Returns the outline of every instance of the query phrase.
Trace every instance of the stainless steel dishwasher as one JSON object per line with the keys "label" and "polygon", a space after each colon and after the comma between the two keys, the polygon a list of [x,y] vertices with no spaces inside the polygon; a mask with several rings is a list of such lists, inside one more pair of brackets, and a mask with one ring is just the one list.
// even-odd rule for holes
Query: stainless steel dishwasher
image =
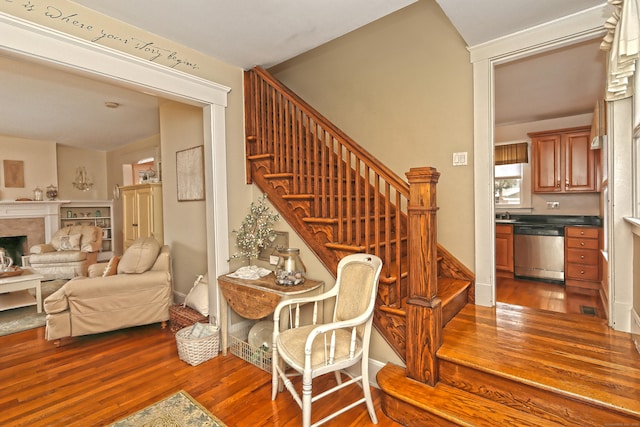
{"label": "stainless steel dishwasher", "polygon": [[527,278],[564,283],[564,225],[552,224],[515,224],[514,229],[514,277]]}

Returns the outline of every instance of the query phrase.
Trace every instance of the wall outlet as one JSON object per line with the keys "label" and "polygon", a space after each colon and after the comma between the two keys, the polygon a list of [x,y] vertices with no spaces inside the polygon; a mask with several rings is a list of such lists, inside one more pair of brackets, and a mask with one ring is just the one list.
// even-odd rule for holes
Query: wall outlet
{"label": "wall outlet", "polygon": [[557,209],[559,206],[559,202],[555,201],[550,201],[546,202],[547,206],[548,209]]}

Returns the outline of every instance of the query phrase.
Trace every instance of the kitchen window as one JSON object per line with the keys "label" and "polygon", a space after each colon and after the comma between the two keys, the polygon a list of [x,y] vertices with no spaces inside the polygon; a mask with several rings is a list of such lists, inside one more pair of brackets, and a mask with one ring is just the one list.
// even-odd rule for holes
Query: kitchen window
{"label": "kitchen window", "polygon": [[523,165],[520,163],[516,164],[502,165],[495,166],[495,201],[496,205],[520,205],[521,203]]}
{"label": "kitchen window", "polygon": [[515,143],[510,143],[496,144],[494,151],[494,161],[495,165],[494,170],[494,191],[496,207],[511,208],[529,207],[531,203],[531,199],[530,166],[528,161],[529,155],[529,144],[526,142],[519,142]]}

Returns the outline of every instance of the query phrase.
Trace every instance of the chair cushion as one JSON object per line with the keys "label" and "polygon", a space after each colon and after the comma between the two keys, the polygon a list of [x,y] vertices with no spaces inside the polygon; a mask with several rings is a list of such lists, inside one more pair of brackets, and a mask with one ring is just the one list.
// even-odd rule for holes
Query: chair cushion
{"label": "chair cushion", "polygon": [[58,251],[80,250],[80,244],[81,234],[72,234],[60,236]]}
{"label": "chair cushion", "polygon": [[42,264],[65,263],[83,261],[87,259],[87,253],[77,250],[73,251],[69,250],[67,251],[60,251],[48,252],[37,254],[31,254],[30,258],[29,260],[31,264]]}
{"label": "chair cushion", "polygon": [[[291,362],[300,367],[304,367],[304,349],[306,340],[309,334],[318,325],[309,325],[301,327],[287,330],[279,334],[277,339],[278,351],[286,361]],[[311,364],[313,369],[328,365],[328,360],[325,363],[325,354],[328,359],[331,342],[331,333],[327,333],[325,343],[325,335],[321,334],[314,340],[312,348],[312,357]],[[336,332],[336,343],[335,360],[338,361],[348,359],[351,339],[351,330],[339,329]],[[362,343],[360,339],[356,339],[355,353],[353,358],[358,358],[362,352]]]}
{"label": "chair cushion", "polygon": [[109,261],[103,272],[102,277],[106,277],[108,276],[115,275],[117,272],[117,268],[119,263],[120,257],[118,256],[113,256]]}
{"label": "chair cushion", "polygon": [[122,274],[143,273],[151,268],[156,260],[160,250],[160,245],[156,239],[152,237],[147,237],[138,239],[125,251],[120,260],[117,267],[117,273]]}

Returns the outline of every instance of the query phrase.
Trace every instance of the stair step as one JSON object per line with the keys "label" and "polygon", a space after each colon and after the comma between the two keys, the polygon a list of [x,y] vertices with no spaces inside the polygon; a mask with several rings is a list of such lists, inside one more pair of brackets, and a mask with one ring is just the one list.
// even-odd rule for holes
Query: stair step
{"label": "stair step", "polygon": [[471,282],[467,280],[463,280],[447,277],[438,277],[438,296],[442,301],[442,323],[445,325],[467,305],[468,301],[468,291],[471,285]]}
{"label": "stair step", "polygon": [[446,426],[533,426],[537,427],[544,425],[543,420],[535,416],[505,406],[497,402],[483,398],[456,388],[440,383],[432,387],[406,377],[404,368],[388,363],[377,375],[377,383],[384,392],[382,402],[383,410],[389,417],[406,426],[425,426],[429,425]]}
{"label": "stair step", "polygon": [[496,308],[482,307],[469,304],[444,328],[443,343],[437,354],[440,361],[440,381],[482,396],[498,398],[507,406],[525,411],[532,411],[553,423],[586,426],[622,423],[640,423],[640,358],[629,334],[611,330],[603,320],[580,315],[570,315],[503,304],[498,304]]}

